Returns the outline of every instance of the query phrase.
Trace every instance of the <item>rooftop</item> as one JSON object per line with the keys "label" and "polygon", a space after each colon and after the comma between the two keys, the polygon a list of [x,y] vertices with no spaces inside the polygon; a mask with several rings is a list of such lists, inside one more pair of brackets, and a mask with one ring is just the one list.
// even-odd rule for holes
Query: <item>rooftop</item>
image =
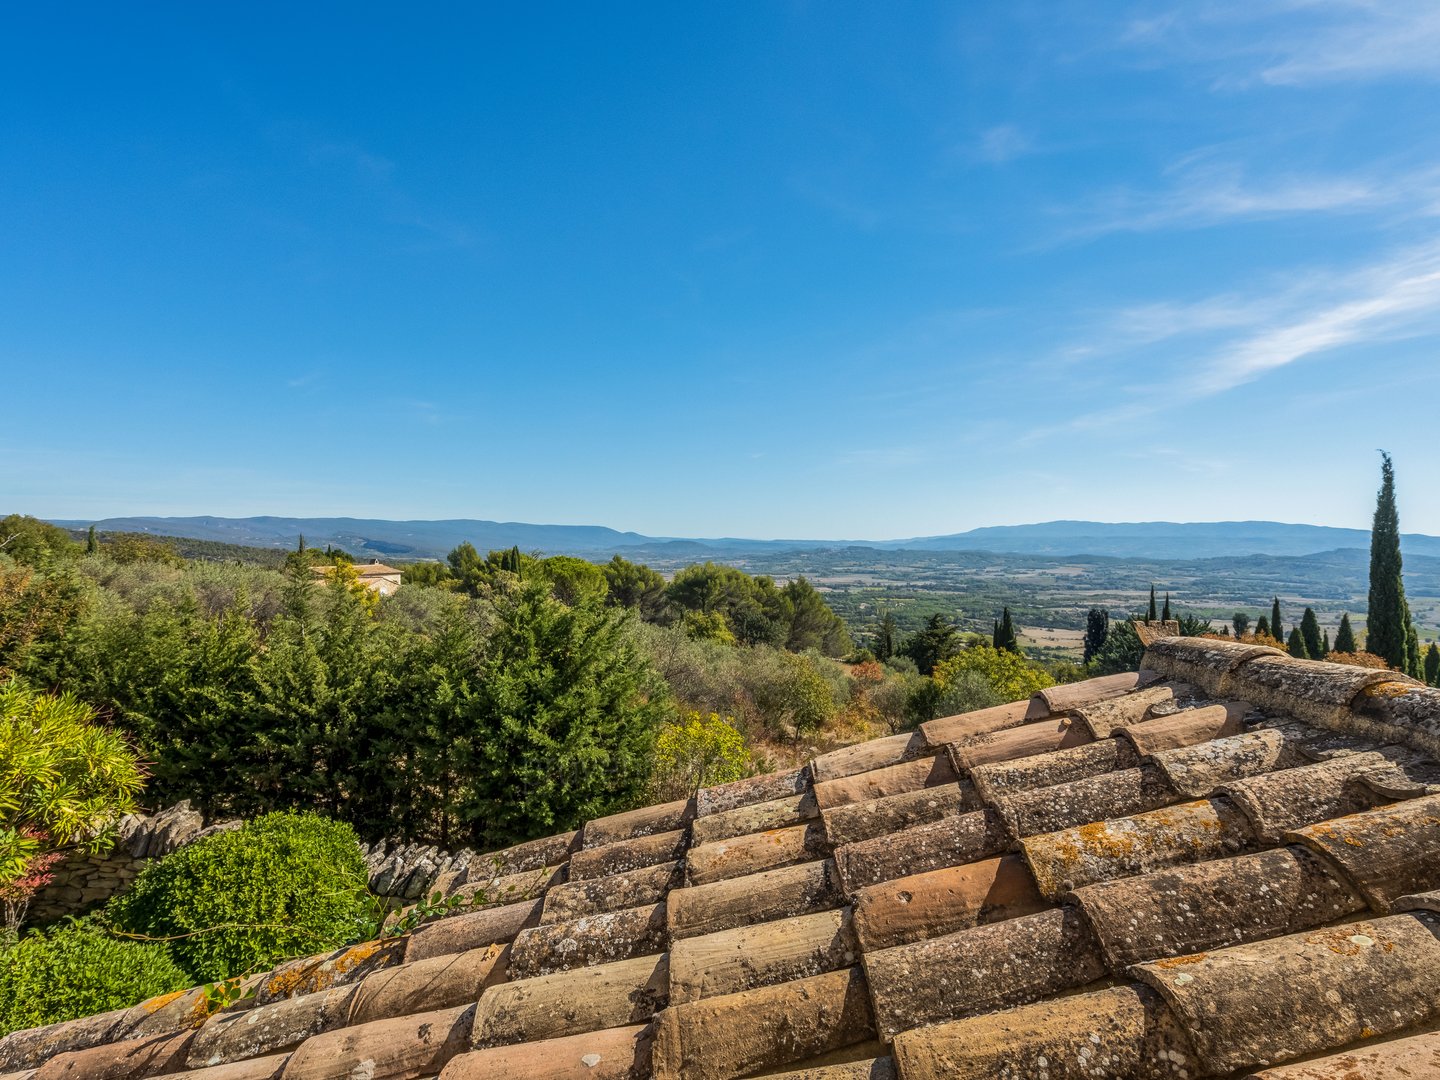
{"label": "rooftop", "polygon": [[0,1039],[2,1079],[188,1077],[198,1080],[363,1080],[782,1076],[797,1080],[1256,1076],[1274,1080],[1440,1076],[1440,811],[1440,692],[1390,672],[1305,661],[1237,642],[1163,636],[1150,640],[1142,672],[1050,688],[1032,698],[824,754],[799,769],[701,790],[693,799],[619,814],[470,863],[444,890],[487,894],[489,906],[433,921],[403,936],[290,963],[257,978],[254,998],[209,1014],[199,990]]}

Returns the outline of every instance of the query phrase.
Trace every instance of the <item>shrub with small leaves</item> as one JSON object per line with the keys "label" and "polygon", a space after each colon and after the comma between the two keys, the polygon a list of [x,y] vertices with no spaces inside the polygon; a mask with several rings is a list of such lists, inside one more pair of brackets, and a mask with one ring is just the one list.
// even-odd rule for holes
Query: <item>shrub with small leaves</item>
{"label": "shrub with small leaves", "polygon": [[749,757],[743,735],[728,720],[715,713],[704,715],[693,710],[680,721],[664,724],[657,735],[655,751],[656,787],[661,798],[684,798],[694,794],[699,788],[741,779],[745,776]]}
{"label": "shrub with small leaves", "polygon": [[25,935],[16,944],[0,947],[0,1034],[131,1006],[150,997],[188,988],[194,980],[174,962],[166,946],[125,940],[110,935],[96,920],[85,918]]}
{"label": "shrub with small leaves", "polygon": [[263,816],[235,830],[214,834],[182,848],[143,870],[130,891],[112,900],[106,911],[119,930],[167,941],[177,959],[197,982],[220,980],[268,967],[283,959],[325,951],[371,936],[374,930],[372,904],[366,892],[367,874],[354,831],[347,825],[310,814],[283,812]]}

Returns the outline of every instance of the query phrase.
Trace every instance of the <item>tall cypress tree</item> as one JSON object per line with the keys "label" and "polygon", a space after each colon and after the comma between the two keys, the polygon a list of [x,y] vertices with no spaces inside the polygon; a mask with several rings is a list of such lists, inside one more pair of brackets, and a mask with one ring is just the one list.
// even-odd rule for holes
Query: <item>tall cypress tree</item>
{"label": "tall cypress tree", "polygon": [[1378,495],[1372,530],[1367,625],[1367,650],[1379,656],[1394,669],[1405,671],[1409,668],[1410,652],[1408,638],[1410,615],[1403,585],[1399,529],[1394,487],[1394,471],[1390,455],[1382,451],[1382,484]]}
{"label": "tall cypress tree", "polygon": [[1084,652],[1083,663],[1088,664],[1104,645],[1109,631],[1109,615],[1106,610],[1098,608],[1091,608],[1087,615],[1087,622],[1084,640]]}
{"label": "tall cypress tree", "polygon": [[994,645],[995,649],[1019,653],[1020,649],[1011,614],[1007,605],[1003,610],[1002,617],[996,628]]}
{"label": "tall cypress tree", "polygon": [[1163,609],[1161,616],[1162,621],[1170,621],[1172,617],[1171,613],[1170,594],[1166,592]]}
{"label": "tall cypress tree", "polygon": [[1287,646],[1289,652],[1294,658],[1308,659],[1308,655],[1303,637],[1298,627],[1290,631]]}
{"label": "tall cypress tree", "polygon": [[1306,606],[1300,626],[1301,634],[1305,642],[1307,655],[1314,659],[1321,659],[1328,650],[1324,649],[1321,637],[1321,632],[1318,620],[1312,608]]}
{"label": "tall cypress tree", "polygon": [[876,656],[882,663],[889,660],[895,655],[897,647],[898,629],[896,621],[892,613],[887,611],[882,614],[878,626],[873,650]]}
{"label": "tall cypress tree", "polygon": [[1440,647],[1432,641],[1425,656],[1424,663],[1424,681],[1430,686],[1440,686]]}
{"label": "tall cypress tree", "polygon": [[1156,621],[1158,616],[1157,612],[1156,593],[1153,583],[1150,590],[1147,620],[1151,622]]}
{"label": "tall cypress tree", "polygon": [[1327,628],[1323,635],[1323,655],[1328,657],[1328,656],[1331,651],[1330,637]]}
{"label": "tall cypress tree", "polygon": [[1282,642],[1286,640],[1281,619],[1281,615],[1280,604],[1277,596],[1273,598],[1270,620],[1270,632],[1273,637]]}
{"label": "tall cypress tree", "polygon": [[1343,614],[1333,646],[1335,653],[1353,653],[1357,651],[1357,645],[1349,617],[1348,612]]}
{"label": "tall cypress tree", "polygon": [[1406,636],[1406,673],[1416,678],[1420,678],[1423,673],[1423,663],[1420,652],[1418,634],[1407,613]]}

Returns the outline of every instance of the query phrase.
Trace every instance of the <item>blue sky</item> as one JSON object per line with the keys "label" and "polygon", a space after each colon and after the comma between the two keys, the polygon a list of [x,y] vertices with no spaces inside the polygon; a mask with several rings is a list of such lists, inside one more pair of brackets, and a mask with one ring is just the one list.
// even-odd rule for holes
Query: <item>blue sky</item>
{"label": "blue sky", "polygon": [[0,504],[49,517],[208,513],[499,519],[603,524],[655,534],[881,538],[1059,518],[1209,520],[1253,517],[1366,527],[1384,446],[1396,456],[1404,530],[1440,533],[1435,417],[1440,388],[1440,6],[1429,0],[1217,0],[1201,3],[439,5],[291,4],[12,5],[0,19]]}

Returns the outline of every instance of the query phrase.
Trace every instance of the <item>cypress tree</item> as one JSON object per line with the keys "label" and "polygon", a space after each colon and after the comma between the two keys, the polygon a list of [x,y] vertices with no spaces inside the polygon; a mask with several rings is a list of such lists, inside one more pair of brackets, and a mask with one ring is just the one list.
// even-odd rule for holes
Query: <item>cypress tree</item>
{"label": "cypress tree", "polygon": [[1147,621],[1153,622],[1157,620],[1157,613],[1156,594],[1154,585],[1152,584],[1150,591]]}
{"label": "cypress tree", "polygon": [[1423,673],[1423,662],[1420,655],[1418,634],[1412,622],[1407,616],[1406,635],[1406,665],[1405,672],[1415,678],[1420,678]]}
{"label": "cypress tree", "polygon": [[1409,665],[1408,636],[1410,617],[1403,586],[1398,515],[1395,499],[1393,466],[1389,454],[1382,451],[1382,485],[1378,494],[1372,529],[1367,624],[1367,650],[1381,657],[1393,668],[1404,671]]}
{"label": "cypress tree", "polygon": [[1280,606],[1278,596],[1273,598],[1270,622],[1270,632],[1273,637],[1280,641],[1286,640],[1282,623]]}
{"label": "cypress tree", "polygon": [[892,613],[886,610],[881,616],[876,634],[874,650],[877,659],[883,662],[890,660],[896,654],[898,631],[896,621]]}
{"label": "cypress tree", "polygon": [[303,533],[299,534],[296,551],[299,553],[303,554],[306,548],[305,538],[304,538]]}
{"label": "cypress tree", "polygon": [[1084,655],[1083,662],[1088,665],[1104,645],[1109,631],[1109,613],[1103,609],[1091,608],[1087,615],[1087,622],[1084,641]]}
{"label": "cypress tree", "polygon": [[1291,629],[1287,644],[1288,651],[1293,658],[1308,659],[1308,655],[1303,637],[1298,627]]}
{"label": "cypress tree", "polygon": [[1265,635],[1269,636],[1270,632],[1269,621],[1267,616],[1263,614],[1257,618],[1255,630],[1256,636]]}
{"label": "cypress tree", "polygon": [[1003,610],[1002,617],[997,626],[994,647],[998,650],[1003,650],[1017,653],[1021,652],[1011,614],[1007,606]]}
{"label": "cypress tree", "polygon": [[1341,653],[1355,653],[1358,649],[1349,617],[1348,612],[1343,614],[1334,643],[1334,651]]}
{"label": "cypress tree", "polygon": [[87,530],[86,553],[89,555],[97,554],[99,550],[96,528],[93,524]]}
{"label": "cypress tree", "polygon": [[1440,686],[1440,647],[1432,641],[1425,656],[1424,663],[1424,681],[1430,686]]}
{"label": "cypress tree", "polygon": [[1307,656],[1314,659],[1322,659],[1326,651],[1323,647],[1318,620],[1312,608],[1306,606],[1299,629],[1305,642]]}
{"label": "cypress tree", "polygon": [[1327,628],[1323,635],[1323,645],[1324,655],[1328,656],[1331,651],[1330,637]]}
{"label": "cypress tree", "polygon": [[998,651],[1001,647],[1000,642],[1000,625],[998,620],[992,620],[992,640],[991,644],[992,648]]}
{"label": "cypress tree", "polygon": [[1161,616],[1162,621],[1170,621],[1172,617],[1171,613],[1170,594],[1166,592],[1163,609]]}
{"label": "cypress tree", "polygon": [[1248,615],[1242,612],[1236,612],[1232,618],[1232,625],[1234,629],[1234,636],[1238,639],[1244,636],[1249,627],[1249,619]]}

